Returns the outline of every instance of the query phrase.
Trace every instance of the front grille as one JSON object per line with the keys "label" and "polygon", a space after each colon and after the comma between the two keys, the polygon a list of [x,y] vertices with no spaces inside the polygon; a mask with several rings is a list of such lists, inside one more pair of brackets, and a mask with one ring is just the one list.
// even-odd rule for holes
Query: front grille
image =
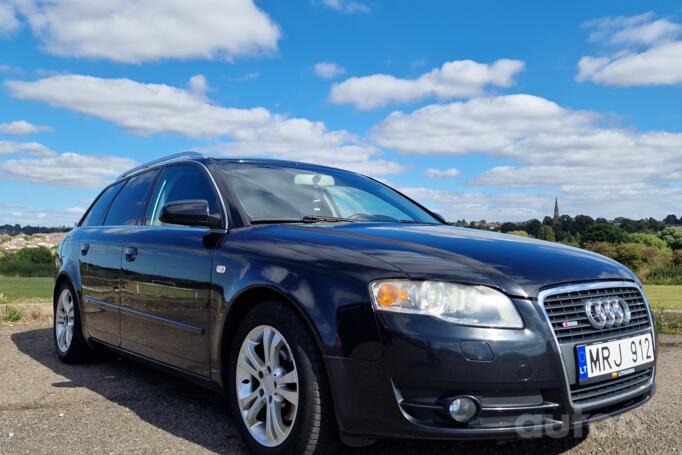
{"label": "front grille", "polygon": [[[593,289],[584,289],[550,295],[546,296],[543,302],[550,323],[559,343],[581,342],[629,335],[651,327],[647,307],[642,294],[636,287],[606,287]],[[618,297],[626,301],[631,311],[631,322],[625,326],[601,329],[595,329],[589,322],[584,308],[587,301],[604,297]],[[577,321],[577,325],[571,324]]]}
{"label": "front grille", "polygon": [[572,400],[575,405],[584,406],[597,402],[617,397],[636,390],[648,384],[651,380],[653,373],[653,367],[645,369],[624,377],[595,384],[583,385],[571,385],[571,396]]}

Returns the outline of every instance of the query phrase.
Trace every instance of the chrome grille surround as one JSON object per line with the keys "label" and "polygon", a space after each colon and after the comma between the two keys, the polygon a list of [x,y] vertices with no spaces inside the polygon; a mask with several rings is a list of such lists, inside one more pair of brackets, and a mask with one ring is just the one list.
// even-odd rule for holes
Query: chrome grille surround
{"label": "chrome grille surround", "polygon": [[[566,359],[563,358],[562,346],[570,346],[573,354],[577,345],[620,338],[651,331],[655,351],[656,345],[653,320],[649,305],[641,286],[634,282],[607,281],[561,286],[542,290],[538,295],[538,303],[551,330],[555,346],[559,354],[564,375],[566,393],[574,410],[584,410],[607,406],[612,403],[641,393],[653,384],[655,377],[655,365],[634,374],[620,378],[581,386],[577,384],[572,385],[569,378]],[[638,315],[638,321],[634,322],[635,316],[633,312],[633,320],[629,325],[598,330],[588,324],[590,331],[581,325],[575,328],[581,333],[564,334],[558,335],[554,324],[560,319],[555,315],[566,318],[566,313],[554,311],[561,307],[555,303],[566,298],[576,307],[580,305],[584,316],[584,304],[590,299],[613,295],[618,297],[620,291],[628,298],[641,303],[647,319]],[[575,365],[573,358],[569,365]],[[581,299],[582,304],[578,304],[577,299]],[[566,312],[576,311],[570,309]]]}

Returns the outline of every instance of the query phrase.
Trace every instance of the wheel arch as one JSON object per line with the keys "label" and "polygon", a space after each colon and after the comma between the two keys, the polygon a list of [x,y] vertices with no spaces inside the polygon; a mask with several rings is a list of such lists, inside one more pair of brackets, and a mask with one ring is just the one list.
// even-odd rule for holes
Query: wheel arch
{"label": "wheel arch", "polygon": [[56,307],[56,302],[58,297],[58,293],[64,283],[69,283],[75,295],[74,296],[79,313],[81,322],[82,334],[87,343],[90,343],[88,335],[87,324],[87,319],[84,314],[82,304],[82,295],[80,287],[69,272],[65,270],[60,271],[55,279],[55,284],[53,290],[53,312]]}
{"label": "wheel arch", "polygon": [[317,329],[307,313],[303,310],[302,305],[296,299],[279,289],[269,284],[254,284],[243,289],[232,298],[222,324],[219,348],[219,354],[221,382],[224,388],[226,381],[226,377],[229,360],[229,355],[238,326],[250,310],[260,303],[276,300],[284,303],[295,311],[302,319],[315,340],[318,349],[322,358],[326,373],[329,382],[328,368],[326,364],[324,344]]}

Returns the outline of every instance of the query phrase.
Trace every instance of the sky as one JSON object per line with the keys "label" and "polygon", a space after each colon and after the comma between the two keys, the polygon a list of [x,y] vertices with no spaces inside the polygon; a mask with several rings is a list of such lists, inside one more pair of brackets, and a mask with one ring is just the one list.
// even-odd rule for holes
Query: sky
{"label": "sky", "polygon": [[0,224],[73,225],[106,183],[133,165],[189,149],[213,156],[268,157],[332,165],[377,177],[450,219],[516,221],[551,215],[556,196],[563,214],[602,217],[660,218],[672,213],[682,217],[682,5],[672,1],[527,2],[370,0],[119,0],[111,3],[82,0],[0,0]]}

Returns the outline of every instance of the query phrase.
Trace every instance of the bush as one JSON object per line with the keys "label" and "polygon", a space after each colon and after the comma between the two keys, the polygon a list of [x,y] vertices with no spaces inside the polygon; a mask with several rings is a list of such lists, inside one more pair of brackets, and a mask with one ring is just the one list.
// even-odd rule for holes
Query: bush
{"label": "bush", "polygon": [[53,272],[53,256],[51,250],[42,247],[36,248],[24,248],[14,253],[10,253],[0,259],[0,275],[17,276],[50,276]]}
{"label": "bush", "polygon": [[511,230],[513,231],[508,231],[507,234],[516,235],[516,236],[525,237],[529,237],[529,235],[526,231],[522,230]]}
{"label": "bush", "polygon": [[682,266],[682,250],[674,250],[672,254],[672,262],[674,266]]}
{"label": "bush", "polygon": [[657,333],[670,334],[676,334],[679,327],[678,323],[667,317],[663,310],[664,309],[658,309],[653,312],[655,329]]}
{"label": "bush", "polygon": [[636,272],[640,270],[646,259],[645,253],[646,247],[640,244],[634,243],[624,243],[616,246],[615,251],[616,253],[614,259],[632,270]]}
{"label": "bush", "polygon": [[660,238],[667,242],[667,243],[671,249],[676,250],[682,249],[682,227],[667,227],[659,233]]}
{"label": "bush", "polygon": [[658,268],[651,271],[646,278],[646,284],[661,285],[678,285],[682,284],[682,266],[677,266],[671,265]]}
{"label": "bush", "polygon": [[670,250],[669,246],[667,242],[659,236],[655,234],[645,233],[634,233],[628,235],[628,242],[636,243],[641,244],[648,247],[654,247],[663,250]]}
{"label": "bush", "polygon": [[593,243],[584,245],[585,249],[610,258],[614,260],[617,254],[615,245],[607,242],[597,242]]}
{"label": "bush", "polygon": [[18,322],[22,317],[22,313],[16,309],[14,308],[7,308],[7,311],[5,317],[4,316],[5,321],[10,322]]}

